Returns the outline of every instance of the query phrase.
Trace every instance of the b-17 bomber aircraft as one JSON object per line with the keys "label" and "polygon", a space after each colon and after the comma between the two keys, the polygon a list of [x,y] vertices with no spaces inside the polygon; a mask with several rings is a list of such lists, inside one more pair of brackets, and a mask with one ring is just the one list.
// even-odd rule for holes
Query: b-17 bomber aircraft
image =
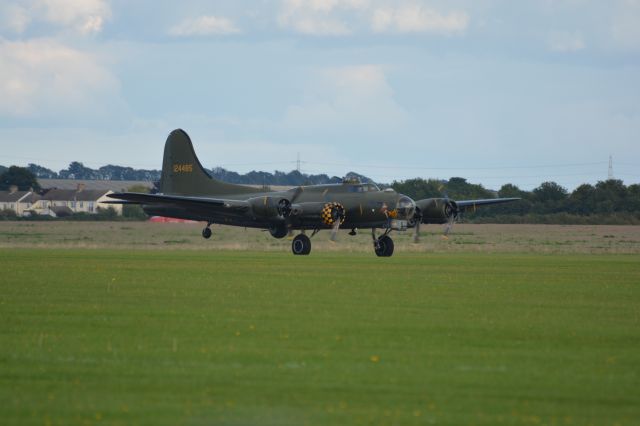
{"label": "b-17 bomber aircraft", "polygon": [[477,200],[456,201],[445,198],[431,198],[416,201],[391,189],[380,190],[376,185],[347,179],[340,184],[331,184],[295,187],[285,191],[267,191],[248,186],[221,182],[209,176],[196,156],[189,136],[181,128],[170,132],[165,145],[163,164],[158,194],[127,192],[110,194],[112,204],[139,204],[150,215],[202,221],[208,223],[202,232],[203,238],[210,238],[212,234],[210,226],[215,223],[236,226],[267,229],[273,237],[280,239],[297,231],[301,231],[292,239],[292,251],[294,255],[308,255],[311,250],[311,238],[321,230],[329,230],[334,241],[339,229],[350,229],[349,235],[356,235],[357,230],[370,228],[375,254],[382,257],[392,257],[395,245],[389,234],[393,231],[405,231],[412,227],[414,231],[414,241],[418,241],[420,224],[445,223],[452,224],[464,210],[480,206],[514,201],[518,198],[504,198]]}

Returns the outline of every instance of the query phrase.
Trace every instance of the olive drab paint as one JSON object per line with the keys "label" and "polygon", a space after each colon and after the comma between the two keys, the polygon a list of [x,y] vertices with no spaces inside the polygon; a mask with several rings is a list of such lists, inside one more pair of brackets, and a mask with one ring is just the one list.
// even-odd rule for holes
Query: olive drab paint
{"label": "olive drab paint", "polygon": [[[339,228],[351,229],[350,235],[355,235],[357,229],[371,229],[375,253],[382,257],[389,257],[393,252],[393,242],[388,234],[392,231],[402,231],[413,227],[417,236],[420,223],[449,223],[449,228],[462,211],[484,205],[515,201],[515,198],[457,201],[442,198],[434,199],[414,200],[391,189],[380,190],[376,185],[346,179],[340,184],[301,186],[284,191],[269,191],[249,186],[222,182],[211,177],[197,158],[188,134],[179,128],[169,134],[165,144],[159,194],[147,194],[130,192],[109,194],[113,204],[140,204],[147,214],[207,222],[202,234],[205,239],[211,236],[210,225],[214,223],[266,229],[276,238],[282,238],[296,231],[302,232],[293,239],[292,250],[297,256],[310,254],[311,242],[305,231],[312,231],[312,236],[321,230],[331,229],[333,240]],[[381,229],[383,233],[380,237],[376,236],[375,229]]]}

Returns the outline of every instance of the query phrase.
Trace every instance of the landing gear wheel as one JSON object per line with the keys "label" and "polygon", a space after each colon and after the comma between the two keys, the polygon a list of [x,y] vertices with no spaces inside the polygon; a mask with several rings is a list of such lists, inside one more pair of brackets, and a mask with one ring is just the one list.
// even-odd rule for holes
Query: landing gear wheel
{"label": "landing gear wheel", "polygon": [[207,227],[203,229],[202,234],[203,238],[208,239],[210,238],[212,234],[212,230],[207,226]]}
{"label": "landing gear wheel", "polygon": [[304,234],[299,234],[293,239],[292,244],[292,251],[294,255],[308,255],[311,250],[311,242],[308,236]]}
{"label": "landing gear wheel", "polygon": [[385,235],[376,240],[374,247],[376,255],[380,257],[391,257],[394,251],[394,244],[392,239],[389,236]]}

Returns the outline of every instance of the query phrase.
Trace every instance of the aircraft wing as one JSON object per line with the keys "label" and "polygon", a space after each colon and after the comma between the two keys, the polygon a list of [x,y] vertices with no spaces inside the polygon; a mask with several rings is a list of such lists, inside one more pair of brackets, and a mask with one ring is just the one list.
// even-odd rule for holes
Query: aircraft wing
{"label": "aircraft wing", "polygon": [[456,201],[457,206],[460,210],[473,209],[475,210],[477,207],[489,205],[506,203],[520,200],[522,198],[495,198],[493,199],[488,199],[468,200]]}
{"label": "aircraft wing", "polygon": [[250,204],[246,201],[240,200],[232,200],[215,198],[171,195],[153,194],[127,192],[123,193],[118,193],[108,194],[108,197],[113,198],[113,201],[106,201],[107,204],[140,204],[151,205],[155,204],[166,205],[172,205],[182,207],[189,207],[225,210],[231,210],[235,212],[242,212],[246,211],[250,208]]}

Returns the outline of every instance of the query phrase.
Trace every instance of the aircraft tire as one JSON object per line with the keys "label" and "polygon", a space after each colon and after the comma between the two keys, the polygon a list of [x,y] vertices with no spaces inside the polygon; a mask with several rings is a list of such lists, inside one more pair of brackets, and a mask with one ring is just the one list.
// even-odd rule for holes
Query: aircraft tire
{"label": "aircraft tire", "polygon": [[212,230],[208,227],[207,227],[203,229],[202,234],[203,238],[208,239],[210,238],[212,234]]}
{"label": "aircraft tire", "polygon": [[389,236],[385,235],[378,239],[377,243],[375,247],[375,252],[377,256],[382,257],[392,257],[394,250],[394,244],[392,239]]}
{"label": "aircraft tire", "polygon": [[299,234],[293,239],[292,244],[292,251],[294,255],[308,255],[311,250],[311,242],[308,236],[304,234]]}

